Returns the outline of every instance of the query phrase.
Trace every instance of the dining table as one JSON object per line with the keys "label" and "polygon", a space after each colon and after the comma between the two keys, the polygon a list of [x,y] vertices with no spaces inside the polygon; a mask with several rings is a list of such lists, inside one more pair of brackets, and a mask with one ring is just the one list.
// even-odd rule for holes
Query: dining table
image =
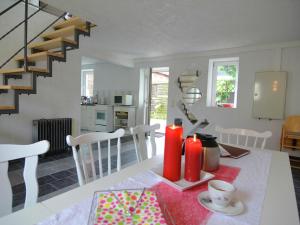
{"label": "dining table", "polygon": [[[299,219],[295,194],[288,153],[272,150],[258,150],[252,149],[250,154],[239,159],[227,158],[221,158],[220,162],[222,165],[235,166],[242,168],[234,184],[240,192],[240,197],[245,205],[246,211],[241,215],[232,217],[215,214],[207,221],[207,224],[221,224],[217,221],[224,221],[229,218],[228,222],[223,224],[250,224],[273,225],[299,225]],[[110,175],[86,184],[38,203],[34,206],[17,211],[0,218],[0,225],[18,225],[49,224],[53,225],[63,217],[62,212],[66,214],[70,213],[68,217],[70,222],[65,221],[56,223],[67,225],[76,224],[74,221],[84,219],[79,224],[84,224],[85,217],[89,214],[90,206],[92,197],[95,191],[112,189],[122,187],[130,188],[130,185],[136,182],[133,178],[139,179],[139,187],[143,186],[147,187],[152,185],[149,179],[155,175],[148,171],[163,164],[163,155],[157,155],[151,158],[127,167]],[[260,200],[255,202],[251,198]],[[76,213],[72,212],[78,207]],[[80,216],[81,212],[86,215]],[[202,184],[207,186],[207,182]]]}

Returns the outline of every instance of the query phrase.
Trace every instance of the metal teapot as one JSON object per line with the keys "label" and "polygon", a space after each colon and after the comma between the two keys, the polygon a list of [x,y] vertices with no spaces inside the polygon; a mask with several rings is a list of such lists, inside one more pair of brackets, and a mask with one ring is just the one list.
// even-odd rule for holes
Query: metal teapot
{"label": "metal teapot", "polygon": [[220,150],[218,145],[216,141],[216,137],[213,136],[208,134],[203,134],[197,133],[197,138],[199,138],[201,140],[203,149],[203,157],[202,170],[209,172],[217,170],[219,168],[220,156]]}

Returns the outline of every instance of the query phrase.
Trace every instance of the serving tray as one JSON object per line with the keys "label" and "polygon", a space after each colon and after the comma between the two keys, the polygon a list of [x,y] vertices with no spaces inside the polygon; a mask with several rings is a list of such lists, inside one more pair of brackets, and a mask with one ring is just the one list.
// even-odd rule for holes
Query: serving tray
{"label": "serving tray", "polygon": [[200,180],[195,182],[191,182],[184,179],[184,160],[182,160],[181,173],[181,179],[175,182],[169,180],[163,177],[163,164],[161,164],[158,166],[154,168],[150,169],[150,171],[162,179],[163,181],[164,182],[171,186],[180,191],[184,191],[200,184],[204,183],[209,180],[215,177],[215,175],[201,170],[200,172],[199,170],[200,176]]}

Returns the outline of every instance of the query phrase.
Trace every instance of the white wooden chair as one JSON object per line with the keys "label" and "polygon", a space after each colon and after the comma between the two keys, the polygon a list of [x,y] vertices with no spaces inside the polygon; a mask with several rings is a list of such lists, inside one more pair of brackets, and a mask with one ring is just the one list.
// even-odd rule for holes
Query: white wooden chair
{"label": "white wooden chair", "polygon": [[133,139],[135,147],[137,158],[138,163],[142,162],[143,160],[148,159],[147,149],[146,136],[149,132],[150,134],[150,140],[152,152],[152,157],[156,155],[156,151],[155,134],[155,130],[161,129],[160,128],[160,124],[156,124],[152,125],[139,125],[130,129],[131,134],[133,135]]}
{"label": "white wooden chair", "polygon": [[[227,129],[217,126],[216,127],[216,131],[218,134],[218,142],[221,143],[230,145],[234,145],[242,147],[249,148],[264,149],[267,139],[271,137],[272,136],[272,132],[270,131],[266,131],[261,133],[253,130],[236,128],[227,128]],[[260,147],[259,145],[258,143],[260,143]]]}
{"label": "white wooden chair", "polygon": [[36,171],[38,162],[38,155],[46,153],[49,149],[49,141],[41,141],[36,143],[28,145],[23,145],[1,144],[0,147],[0,199],[0,217],[8,214],[12,212],[12,200],[13,195],[11,186],[10,181],[8,175],[8,161],[18,159],[25,158],[25,164],[23,174],[25,183],[26,191],[26,195],[24,208],[29,207],[37,203],[38,195],[38,184],[36,175]]}
{"label": "white wooden chair", "polygon": [[[121,144],[120,139],[125,133],[125,129],[119,129],[113,133],[95,132],[84,134],[79,136],[75,138],[69,135],[66,138],[68,145],[72,147],[73,155],[75,161],[77,174],[79,183],[80,187],[81,186],[87,183],[91,180],[97,179],[95,166],[95,162],[92,148],[92,144],[96,144],[97,142],[98,148],[99,176],[103,178],[103,176],[101,146],[100,142],[107,141],[108,147],[107,155],[108,163],[108,175],[110,175],[112,170],[111,165],[111,139],[117,139],[117,171],[120,171],[121,167]],[[87,149],[83,148],[87,145]]]}

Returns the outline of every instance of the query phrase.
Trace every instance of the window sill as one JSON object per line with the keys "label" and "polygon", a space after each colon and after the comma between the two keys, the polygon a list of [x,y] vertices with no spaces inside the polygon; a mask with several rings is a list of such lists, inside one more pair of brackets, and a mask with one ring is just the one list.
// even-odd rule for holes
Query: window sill
{"label": "window sill", "polygon": [[213,108],[226,109],[237,109],[237,107],[236,107],[232,104],[224,104],[222,105],[218,105],[214,106],[208,105],[207,107]]}

